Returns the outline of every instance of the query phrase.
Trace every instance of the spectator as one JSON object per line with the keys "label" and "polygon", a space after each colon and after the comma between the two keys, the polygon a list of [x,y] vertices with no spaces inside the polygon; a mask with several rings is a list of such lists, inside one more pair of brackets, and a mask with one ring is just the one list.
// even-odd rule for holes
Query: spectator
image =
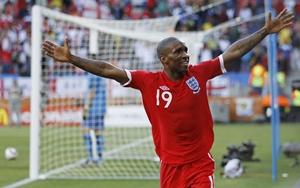
{"label": "spectator", "polygon": [[292,105],[295,106],[300,107],[300,90],[298,89],[294,89],[292,92]]}
{"label": "spectator", "polygon": [[[47,6],[71,15],[102,19],[137,19],[161,17],[173,15],[178,16],[189,15],[183,17],[176,27],[176,31],[197,31],[210,29],[216,25],[221,24],[238,16],[247,19],[264,12],[264,2],[255,0],[243,0],[245,1],[230,0],[205,10],[200,10],[200,7],[215,2],[211,0],[200,1],[192,0],[187,1],[183,0],[164,0],[160,1],[152,0],[140,0],[128,1],[112,0],[108,1],[98,0],[78,0],[74,1],[68,0],[45,0]],[[15,73],[26,76],[30,75],[30,57],[28,52],[30,51],[30,38],[24,40],[24,31],[28,31],[26,24],[22,24],[30,19],[29,15],[31,6],[34,2],[23,0],[6,0],[0,2],[0,24],[2,29],[0,33],[0,73]],[[286,5],[290,10],[294,10],[296,21],[293,29],[285,29],[279,35],[279,42],[278,47],[284,51],[284,61],[291,67],[298,67],[294,60],[297,55],[298,51],[293,49],[299,41],[300,25],[300,3],[296,1],[287,1],[273,0],[273,6],[277,12],[281,11]],[[230,27],[223,36],[226,35],[230,44],[239,38],[253,32],[262,24],[261,20],[254,23],[243,24],[238,27]],[[225,41],[220,40],[220,36],[214,38],[215,43],[219,43],[221,51],[229,44]],[[239,65],[235,67],[236,72],[249,70],[247,60],[244,59],[242,69]],[[60,41],[66,29],[56,24],[55,27],[61,30],[58,37]],[[52,39],[56,38],[55,33],[51,29],[47,32],[53,33]],[[209,46],[210,49],[214,55],[215,49]],[[50,29],[54,27],[54,23],[50,23]]]}
{"label": "spectator", "polygon": [[296,45],[294,49],[293,47],[291,54],[290,59],[291,57],[290,63],[291,61],[290,65],[290,68],[288,69],[295,71],[300,71],[300,65],[299,61],[300,57],[300,44],[297,45],[297,47]]}
{"label": "spectator", "polygon": [[204,42],[203,47],[200,51],[199,58],[199,62],[202,62],[213,58],[213,55],[211,49],[210,50],[207,43],[205,43]]}
{"label": "spectator", "polygon": [[2,69],[1,72],[4,73],[13,73],[12,68],[12,48],[13,50],[12,44],[13,44],[10,37],[9,38],[8,33],[5,33],[3,39],[2,37],[1,45],[0,50],[1,48],[1,58],[0,56],[1,66],[2,66],[1,69]]}
{"label": "spectator", "polygon": [[97,19],[100,18],[100,12],[99,3],[98,3],[94,0],[85,0],[83,4],[82,5],[81,16],[87,18]]}
{"label": "spectator", "polygon": [[254,95],[261,95],[262,93],[263,88],[265,84],[266,74],[267,72],[264,66],[263,66],[259,63],[257,63],[252,67],[249,78],[249,83],[251,87],[251,94]]}

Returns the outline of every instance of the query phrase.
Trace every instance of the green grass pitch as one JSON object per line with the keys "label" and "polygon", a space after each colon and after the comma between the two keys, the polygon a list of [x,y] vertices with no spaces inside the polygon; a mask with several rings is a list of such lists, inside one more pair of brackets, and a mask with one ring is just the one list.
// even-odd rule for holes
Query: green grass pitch
{"label": "green grass pitch", "polygon": [[[280,154],[278,165],[278,180],[272,183],[271,173],[272,169],[271,164],[272,160],[271,141],[271,129],[270,125],[264,124],[217,124],[215,127],[215,141],[212,153],[216,161],[216,171],[215,175],[216,181],[216,187],[221,188],[292,188],[300,178],[300,166],[294,167],[290,166],[293,161]],[[29,173],[29,128],[0,128],[0,149],[1,153],[0,162],[0,187],[11,184],[19,180],[27,178]],[[232,180],[228,179],[223,179],[220,174],[221,169],[220,164],[222,155],[226,153],[226,147],[231,144],[241,144],[241,142],[251,140],[256,144],[255,153],[255,158],[260,158],[262,162],[244,162],[243,164],[247,170],[240,178]],[[29,188],[29,187],[36,188],[54,188],[69,188],[93,187],[114,188],[136,188],[140,187],[147,188],[152,188],[159,187],[159,180],[55,180],[54,179],[37,181],[22,187]],[[300,142],[300,124],[281,124],[281,139],[282,143],[287,142]],[[16,161],[6,161],[4,158],[4,149],[8,146],[12,146],[17,148],[19,155]],[[280,175],[284,173],[288,173],[287,179]]]}

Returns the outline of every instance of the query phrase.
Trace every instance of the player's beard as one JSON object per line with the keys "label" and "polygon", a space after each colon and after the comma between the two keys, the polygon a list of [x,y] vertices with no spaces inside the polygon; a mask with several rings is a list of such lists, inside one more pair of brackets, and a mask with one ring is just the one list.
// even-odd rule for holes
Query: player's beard
{"label": "player's beard", "polygon": [[173,63],[170,63],[168,68],[170,73],[171,72],[173,75],[177,75],[174,77],[183,77],[186,73],[188,69],[189,65],[189,62],[187,61],[175,61],[177,60],[173,61]]}
{"label": "player's beard", "polygon": [[188,69],[189,63],[181,63],[179,67],[180,67],[179,71],[178,72],[182,74],[185,74],[186,73]]}

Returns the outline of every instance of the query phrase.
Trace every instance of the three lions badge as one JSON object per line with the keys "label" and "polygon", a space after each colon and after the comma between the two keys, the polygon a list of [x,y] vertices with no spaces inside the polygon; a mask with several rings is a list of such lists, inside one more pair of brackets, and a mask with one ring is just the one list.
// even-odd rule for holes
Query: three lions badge
{"label": "three lions badge", "polygon": [[186,81],[186,83],[193,92],[193,94],[197,94],[200,90],[200,87],[198,82],[196,78],[194,76],[190,78]]}

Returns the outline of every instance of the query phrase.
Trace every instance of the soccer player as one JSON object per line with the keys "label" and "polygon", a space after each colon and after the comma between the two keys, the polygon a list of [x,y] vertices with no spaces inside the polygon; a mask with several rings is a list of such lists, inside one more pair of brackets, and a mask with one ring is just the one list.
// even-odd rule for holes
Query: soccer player
{"label": "soccer player", "polygon": [[142,70],[133,71],[119,68],[108,62],[101,60],[92,60],[79,57],[71,53],[69,47],[67,38],[63,46],[59,46],[49,41],[43,42],[43,49],[45,54],[60,62],[68,62],[82,69],[98,76],[113,79],[120,83],[121,85],[137,89],[141,91],[144,107],[152,126],[152,134],[156,152],[160,158],[161,162],[160,177],[160,186],[164,188],[181,188],[185,187],[210,188],[214,187],[214,160],[210,154],[210,150],[214,140],[213,125],[213,121],[209,107],[206,90],[206,81],[226,72],[232,62],[240,58],[254,47],[270,33],[276,33],[292,24],[293,14],[284,9],[273,20],[270,13],[263,27],[249,36],[239,40],[231,45],[224,53],[213,59],[208,61],[202,62],[196,65],[189,65],[189,60],[188,49],[184,43],[173,37],[166,38],[159,43],[157,49],[157,54],[159,59],[163,66],[163,70],[158,72],[150,72]]}
{"label": "soccer player", "polygon": [[21,112],[22,100],[22,96],[23,92],[21,87],[20,87],[17,79],[13,79],[13,82],[11,87],[9,88],[8,92],[9,102],[10,122],[10,126],[15,126],[20,127],[21,125]]}
{"label": "soccer player", "polygon": [[102,159],[103,155],[104,139],[103,135],[104,127],[104,118],[106,110],[106,98],[105,83],[104,79],[98,76],[92,74],[88,74],[88,88],[87,95],[84,101],[83,116],[83,137],[88,156],[87,160],[85,162],[86,165],[91,164],[98,164]]}

